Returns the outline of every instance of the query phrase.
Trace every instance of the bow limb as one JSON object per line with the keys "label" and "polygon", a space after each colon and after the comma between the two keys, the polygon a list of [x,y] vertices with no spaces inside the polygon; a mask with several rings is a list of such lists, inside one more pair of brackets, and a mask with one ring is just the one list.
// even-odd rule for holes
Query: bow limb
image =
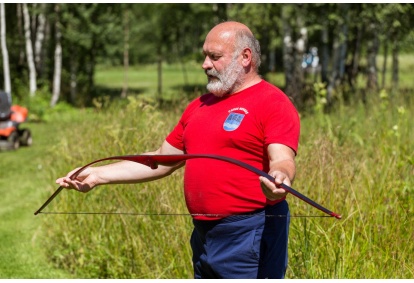
{"label": "bow limb", "polygon": [[[96,163],[107,160],[111,160],[115,158],[111,157],[110,157],[108,158],[100,159],[92,162],[82,167],[72,174],[72,175],[68,177],[73,180],[74,179],[84,170],[88,167]],[[61,185],[47,200],[34,214],[35,215],[39,214],[59,193],[63,190],[63,187]]]}
{"label": "bow limb", "polygon": [[[274,178],[268,174],[248,164],[235,159],[217,155],[201,154],[184,154],[180,155],[134,155],[116,156],[100,159],[92,162],[82,167],[69,177],[74,180],[78,175],[81,172],[88,167],[99,162],[109,160],[126,160],[142,164],[148,166],[153,169],[157,168],[159,164],[168,165],[172,165],[176,163],[191,159],[200,158],[207,158],[219,160],[231,163],[246,169],[258,175],[266,178],[273,182],[275,182]],[[277,185],[305,202],[327,214],[340,220],[342,216],[329,210],[312,200],[285,184]],[[37,215],[62,191],[63,187],[59,187],[55,192],[34,214]]]}

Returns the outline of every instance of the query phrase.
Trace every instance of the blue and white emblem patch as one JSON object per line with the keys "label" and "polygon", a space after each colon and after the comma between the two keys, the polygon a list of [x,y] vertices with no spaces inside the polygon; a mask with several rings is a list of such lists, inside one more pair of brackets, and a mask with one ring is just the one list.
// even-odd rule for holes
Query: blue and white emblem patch
{"label": "blue and white emblem patch", "polygon": [[235,113],[231,112],[233,113],[230,113],[224,122],[223,127],[225,131],[233,131],[237,129],[240,125],[245,115],[246,114]]}

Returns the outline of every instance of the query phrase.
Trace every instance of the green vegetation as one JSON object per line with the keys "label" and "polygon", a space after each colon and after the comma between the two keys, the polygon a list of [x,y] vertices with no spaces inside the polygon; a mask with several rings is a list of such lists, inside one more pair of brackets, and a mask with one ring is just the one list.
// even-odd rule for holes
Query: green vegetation
{"label": "green vegetation", "polygon": [[[159,216],[147,214],[187,214],[182,191],[182,169],[165,179],[144,184],[101,186],[86,195],[65,190],[44,210],[51,212],[117,212],[140,213],[148,215],[111,215],[41,214],[33,217],[33,213],[57,188],[53,181],[75,167],[103,157],[138,153],[155,149],[174,126],[187,101],[177,82],[180,75],[178,67],[164,79],[170,88],[168,92],[183,97],[170,107],[159,108],[148,98],[155,93],[155,84],[146,88],[138,83],[143,72],[151,78],[156,74],[155,68],[149,68],[131,75],[146,96],[131,96],[126,100],[115,100],[110,104],[92,109],[71,110],[61,107],[48,114],[47,122],[28,124],[34,134],[34,145],[30,148],[22,148],[15,152],[2,152],[0,189],[2,193],[0,242],[0,278],[192,278],[191,251],[188,243],[192,228],[191,217],[187,215]],[[400,95],[393,95],[388,91],[369,94],[367,105],[357,100],[338,103],[330,113],[323,113],[325,89],[316,87],[316,104],[302,114],[301,142],[297,161],[298,173],[293,187],[328,208],[343,215],[343,220],[303,216],[324,216],[319,211],[292,196],[288,197],[292,215],[290,239],[288,278],[414,278],[414,242],[412,230],[414,211],[414,202],[411,197],[414,186],[414,130],[410,120],[414,112],[412,81],[400,86],[411,91]],[[114,78],[116,73],[111,69],[101,69],[96,81],[109,82],[103,89],[120,87],[121,82],[111,84],[109,78]],[[204,83],[202,71],[196,82]],[[406,62],[412,62],[408,56]]]}
{"label": "green vegetation", "polygon": [[[29,96],[43,95],[47,105],[63,101],[79,107],[90,107],[93,99],[102,94],[102,84],[112,84],[113,80],[123,81],[125,68],[135,73],[136,66],[148,65],[152,68],[161,64],[166,67],[160,77],[167,77],[169,72],[176,72],[187,91],[199,88],[200,81],[195,81],[192,72],[181,73],[181,64],[196,61],[199,71],[203,59],[202,48],[205,37],[210,29],[217,23],[228,20],[241,21],[249,27],[260,42],[262,55],[261,73],[267,76],[276,71],[284,75],[282,80],[276,80],[294,100],[296,106],[301,109],[307,104],[309,96],[303,89],[304,83],[302,73],[304,58],[311,59],[309,51],[318,49],[318,60],[321,71],[318,77],[330,86],[327,101],[331,103],[331,90],[347,87],[358,77],[365,77],[364,89],[378,91],[380,71],[383,67],[394,74],[388,80],[395,88],[404,81],[398,78],[398,56],[412,50],[414,34],[414,7],[409,3],[208,3],[8,3],[0,6],[4,7],[3,17],[5,32],[3,36],[2,54],[9,54],[0,56],[0,77],[5,78],[3,88],[7,88],[6,81],[10,81],[10,87],[4,91],[11,93],[14,101],[24,100]],[[129,76],[130,93],[141,93],[144,88],[156,86],[168,97],[175,93],[165,93],[169,82],[164,80],[165,85],[158,84],[158,73],[139,68],[139,77]],[[380,56],[386,56],[389,62],[385,67],[376,59]],[[101,65],[109,66],[113,72],[101,72]],[[26,46],[33,46],[33,60],[27,52]],[[168,64],[180,65],[174,70],[168,68]],[[112,94],[120,94],[123,85],[119,83],[117,92]]]}
{"label": "green vegetation", "polygon": [[45,239],[45,230],[42,219],[33,217],[34,208],[38,206],[45,196],[44,188],[50,185],[49,169],[45,162],[48,158],[48,148],[58,140],[59,124],[39,124],[32,123],[28,124],[34,136],[34,145],[30,148],[23,147],[14,152],[0,152],[1,159],[0,168],[0,215],[1,219],[0,232],[0,278],[5,279],[18,278],[22,279],[59,278],[72,278],[67,271],[53,267],[45,252],[46,243],[60,240],[55,238]]}

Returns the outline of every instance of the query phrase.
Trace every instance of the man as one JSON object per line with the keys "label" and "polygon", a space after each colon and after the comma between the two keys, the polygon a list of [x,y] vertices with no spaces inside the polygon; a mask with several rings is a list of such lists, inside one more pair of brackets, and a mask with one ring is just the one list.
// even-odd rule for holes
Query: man
{"label": "man", "polygon": [[[258,74],[260,63],[260,46],[247,26],[237,22],[224,22],[214,27],[207,35],[203,48],[205,59],[202,66],[208,78],[208,93],[196,99],[189,104],[176,126],[158,150],[145,154],[215,154],[237,159],[269,173],[279,185],[283,183],[290,185],[295,175],[295,158],[299,136],[299,117],[292,103],[279,89],[263,80]],[[287,193],[265,178],[256,175],[232,164],[210,159],[194,159],[185,161],[184,192],[189,211],[193,216],[194,230],[190,240],[193,254],[194,278],[283,278],[287,267],[287,249],[289,222],[289,209],[285,198]],[[73,172],[62,178],[57,179],[57,183],[64,187],[86,192],[99,185],[118,183],[136,183],[154,180],[168,175],[184,165],[180,163],[172,166],[160,166],[154,170],[143,165],[127,161],[91,168],[84,171],[73,181],[68,178]]]}

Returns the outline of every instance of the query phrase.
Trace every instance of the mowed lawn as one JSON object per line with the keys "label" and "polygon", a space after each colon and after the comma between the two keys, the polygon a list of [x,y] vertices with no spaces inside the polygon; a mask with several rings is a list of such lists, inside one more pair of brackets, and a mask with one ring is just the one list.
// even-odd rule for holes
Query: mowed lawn
{"label": "mowed lawn", "polygon": [[53,143],[58,134],[51,124],[29,124],[25,125],[32,131],[34,144],[30,147],[21,148],[16,151],[0,152],[0,253],[0,279],[7,279],[16,278],[23,279],[46,278],[71,278],[70,274],[62,270],[55,269],[47,258],[42,247],[42,243],[57,240],[42,238],[42,218],[33,214],[47,197],[48,192],[45,188],[54,182],[48,175],[44,162],[47,157],[47,150]]}

